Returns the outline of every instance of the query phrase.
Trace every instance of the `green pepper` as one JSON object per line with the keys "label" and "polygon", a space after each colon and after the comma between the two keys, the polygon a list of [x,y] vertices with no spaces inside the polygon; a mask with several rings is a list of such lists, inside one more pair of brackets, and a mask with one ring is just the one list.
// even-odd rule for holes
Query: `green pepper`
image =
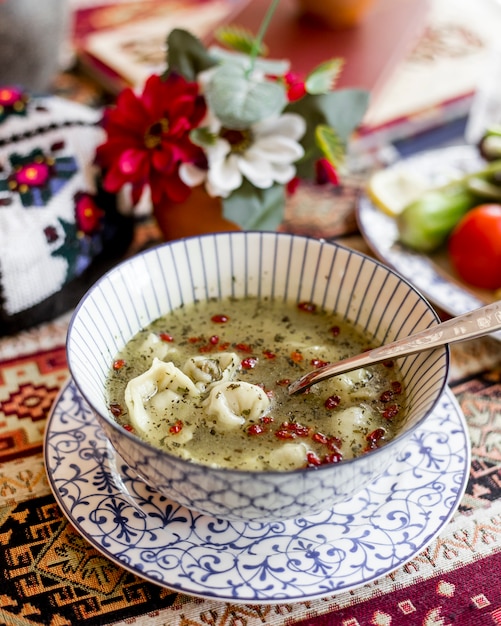
{"label": "green pepper", "polygon": [[485,169],[474,172],[440,187],[435,188],[425,192],[419,199],[409,204],[397,218],[397,224],[399,235],[399,241],[406,246],[420,252],[433,252],[442,246],[457,223],[471,208],[486,201],[501,202],[501,183],[497,183],[496,176],[501,175],[501,160],[490,163]]}
{"label": "green pepper", "polygon": [[501,158],[501,126],[495,125],[486,130],[478,145],[479,151],[483,158],[488,161],[493,161]]}

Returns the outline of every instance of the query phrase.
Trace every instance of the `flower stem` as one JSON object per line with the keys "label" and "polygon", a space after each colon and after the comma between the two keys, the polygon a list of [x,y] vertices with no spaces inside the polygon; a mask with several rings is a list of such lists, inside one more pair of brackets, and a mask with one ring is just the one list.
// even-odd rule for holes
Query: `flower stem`
{"label": "flower stem", "polygon": [[254,65],[266,32],[268,28],[274,13],[277,7],[280,0],[272,0],[269,6],[261,24],[257,35],[253,43],[250,53],[250,62],[251,60],[250,71],[252,72]]}

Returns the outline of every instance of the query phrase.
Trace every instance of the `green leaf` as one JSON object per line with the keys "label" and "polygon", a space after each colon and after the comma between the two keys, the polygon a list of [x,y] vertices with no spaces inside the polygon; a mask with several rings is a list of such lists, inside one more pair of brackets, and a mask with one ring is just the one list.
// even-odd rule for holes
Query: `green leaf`
{"label": "green leaf", "polygon": [[217,139],[216,135],[210,131],[208,127],[200,127],[194,129],[190,131],[190,139],[195,145],[200,146],[210,146],[215,144]]}
{"label": "green leaf", "polygon": [[187,31],[180,29],[174,29],[169,34],[167,40],[167,64],[166,77],[170,72],[175,72],[183,76],[186,80],[195,81],[198,74],[202,71],[214,66],[217,62],[209,53],[200,40]]}
{"label": "green leaf", "polygon": [[285,204],[285,190],[283,185],[276,184],[266,189],[258,189],[252,186],[246,179],[241,187],[233,192],[229,197],[223,200],[223,216],[238,225],[244,230],[276,230],[282,221]]}
{"label": "green leaf", "polygon": [[298,177],[313,180],[315,179],[315,161],[323,155],[317,142],[316,130],[319,125],[325,125],[333,128],[344,147],[347,144],[349,137],[362,120],[368,105],[369,95],[367,91],[359,89],[343,89],[319,95],[306,94],[302,99],[288,104],[285,111],[297,113],[305,119],[307,127],[301,143],[305,151],[305,156],[296,164]]}
{"label": "green leaf", "polygon": [[[215,37],[218,42],[232,49],[248,55],[255,51],[256,39],[252,32],[243,27],[227,25],[229,26],[223,26],[216,30]],[[267,52],[266,46],[263,43],[260,48],[256,51],[259,56],[266,56]]]}
{"label": "green leaf", "polygon": [[318,94],[327,93],[333,90],[344,65],[344,59],[340,58],[334,58],[323,63],[313,70],[307,77],[305,83],[305,88],[308,93],[313,94]]}
{"label": "green leaf", "polygon": [[267,117],[280,114],[287,102],[284,88],[280,83],[269,81],[255,80],[248,74],[244,68],[233,64],[226,63],[217,68],[207,88],[206,95],[210,107],[225,127],[236,129],[247,128],[251,125]]}
{"label": "green leaf", "polygon": [[319,124],[325,124],[334,128],[342,141],[346,142],[353,131],[362,120],[368,105],[369,95],[367,91],[359,89],[342,89],[325,94],[315,95],[308,94],[300,100],[290,103],[287,107],[287,111],[298,113],[307,121],[313,132]]}
{"label": "green leaf", "polygon": [[336,168],[340,167],[344,161],[345,151],[343,144],[336,132],[332,127],[325,125],[319,125],[315,132],[316,142],[322,153]]}

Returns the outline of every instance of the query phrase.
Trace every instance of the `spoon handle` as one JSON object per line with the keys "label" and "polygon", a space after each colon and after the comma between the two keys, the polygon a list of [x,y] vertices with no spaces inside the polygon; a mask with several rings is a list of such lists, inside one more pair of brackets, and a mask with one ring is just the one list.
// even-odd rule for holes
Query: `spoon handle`
{"label": "spoon handle", "polygon": [[313,384],[340,374],[369,365],[375,364],[388,359],[409,355],[426,350],[430,350],[442,345],[476,338],[501,329],[501,300],[500,300],[451,319],[414,334],[385,345],[369,350],[361,354],[319,368],[308,373],[289,385],[288,390],[290,395],[300,392]]}

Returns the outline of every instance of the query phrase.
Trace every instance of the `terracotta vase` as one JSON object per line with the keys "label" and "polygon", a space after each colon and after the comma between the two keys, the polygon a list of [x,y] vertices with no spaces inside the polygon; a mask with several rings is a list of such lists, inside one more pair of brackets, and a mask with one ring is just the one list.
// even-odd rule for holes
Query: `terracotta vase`
{"label": "terracotta vase", "polygon": [[222,214],[222,204],[220,198],[211,198],[201,186],[193,189],[188,199],[182,203],[165,202],[154,207],[154,215],[159,228],[166,241],[213,232],[234,231],[242,230],[239,226],[225,219]]}
{"label": "terracotta vase", "polygon": [[376,0],[297,0],[301,10],[304,14],[312,16],[318,19],[331,28],[348,28],[353,27],[361,22]]}

